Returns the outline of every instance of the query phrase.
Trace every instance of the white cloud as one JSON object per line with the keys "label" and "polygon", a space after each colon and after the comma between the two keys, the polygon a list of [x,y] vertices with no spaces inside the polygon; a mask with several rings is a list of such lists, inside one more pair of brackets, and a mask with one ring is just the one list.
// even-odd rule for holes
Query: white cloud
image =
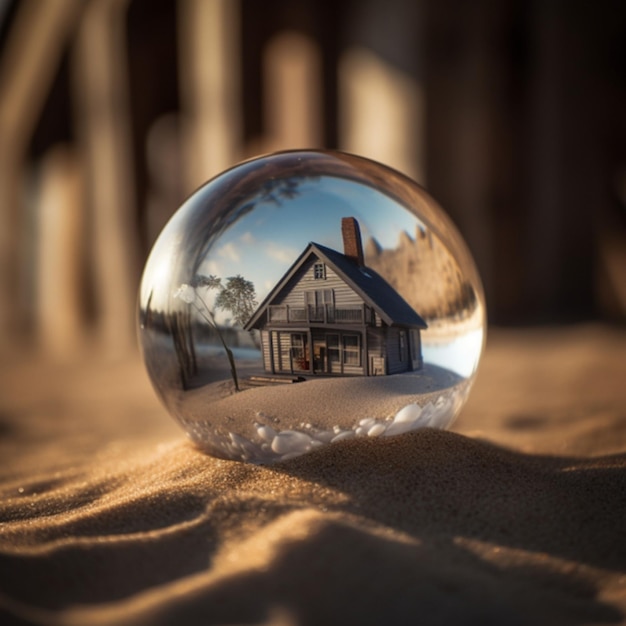
{"label": "white cloud", "polygon": [[240,241],[245,244],[251,244],[255,243],[256,240],[254,236],[250,231],[245,231],[240,237]]}
{"label": "white cloud", "polygon": [[216,252],[219,257],[225,258],[231,261],[236,262],[240,262],[240,256],[238,251],[233,243],[229,242],[223,246]]}
{"label": "white cloud", "polygon": [[220,276],[221,274],[221,268],[219,264],[213,260],[210,260],[206,265],[207,274],[215,276]]}
{"label": "white cloud", "polygon": [[266,254],[271,258],[282,263],[293,263],[297,257],[299,253],[292,248],[282,247],[278,247],[271,244],[266,247]]}

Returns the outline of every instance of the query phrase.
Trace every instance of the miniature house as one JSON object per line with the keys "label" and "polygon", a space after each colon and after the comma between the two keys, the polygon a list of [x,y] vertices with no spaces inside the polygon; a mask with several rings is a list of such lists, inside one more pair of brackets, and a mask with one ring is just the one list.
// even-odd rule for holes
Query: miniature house
{"label": "miniature house", "polygon": [[369,375],[386,375],[419,369],[422,365],[420,331],[427,327],[426,323],[398,293],[378,274],[365,266],[359,225],[355,217],[342,218],[344,254],[316,243],[310,243],[257,309],[245,326],[246,330],[260,330],[264,369],[272,374]]}

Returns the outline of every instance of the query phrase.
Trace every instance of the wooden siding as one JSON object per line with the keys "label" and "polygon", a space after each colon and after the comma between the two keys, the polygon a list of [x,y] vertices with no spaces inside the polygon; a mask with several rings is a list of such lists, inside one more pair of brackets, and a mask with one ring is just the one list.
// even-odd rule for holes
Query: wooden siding
{"label": "wooden siding", "polygon": [[[278,317],[273,326],[283,328],[262,332],[264,367],[270,371],[281,372],[308,372],[320,374],[373,375],[395,374],[421,367],[421,348],[419,331],[386,326],[379,315],[375,313],[374,326],[362,324],[329,325],[308,323],[304,319],[292,326],[285,308],[285,319],[280,321]],[[304,312],[305,308],[312,300],[305,295],[310,292],[332,290],[334,307],[356,308],[365,306],[362,298],[340,278],[330,266],[325,265],[324,278],[314,278],[314,265],[322,261],[312,253],[308,259],[272,300],[271,305],[278,307],[289,307],[289,311],[300,310]],[[344,347],[343,336],[358,335],[360,339],[360,365],[349,365],[344,362]],[[305,371],[293,361],[292,333],[302,333],[306,339],[306,357],[309,366]],[[338,360],[330,361],[327,335],[338,337]],[[405,334],[404,359],[401,358],[400,341],[400,331]],[[270,334],[272,347],[270,352]]]}
{"label": "wooden siding", "polygon": [[262,350],[262,355],[264,367],[265,371],[272,371],[272,367],[270,349],[270,342],[269,344],[270,337],[269,331],[263,329],[260,333]]}
{"label": "wooden siding", "polygon": [[271,304],[276,305],[285,305],[296,308],[305,306],[305,292],[332,289],[334,294],[334,303],[336,307],[361,306],[363,301],[356,292],[352,289],[326,264],[325,279],[315,279],[313,267],[316,262],[321,262],[314,254],[291,279],[274,299]]}
{"label": "wooden siding", "polygon": [[[409,330],[396,327],[384,328],[375,328],[369,327],[365,334],[356,330],[345,331],[341,329],[313,329],[310,335],[301,329],[297,330],[261,331],[263,361],[266,371],[270,371],[286,373],[309,372],[321,375],[335,374],[352,375],[375,375],[396,374],[421,368],[423,364],[421,352],[420,334],[418,330]],[[349,365],[344,362],[344,343],[342,338],[347,335],[359,335],[361,365]],[[305,336],[306,345],[305,354],[310,369],[304,369],[292,360],[292,335],[295,333]],[[338,336],[338,361],[330,361],[327,340],[327,335]],[[401,357],[400,340],[400,332],[405,332],[406,344],[404,361]]]}
{"label": "wooden siding", "polygon": [[421,368],[423,364],[422,358],[421,343],[421,335],[419,331],[420,330],[412,329],[409,331],[410,343],[410,354],[412,366],[412,370],[416,370]]}
{"label": "wooden siding", "polygon": [[272,331],[272,338],[274,362],[274,372],[288,373],[303,372],[309,371],[293,359],[292,342],[292,334],[304,335],[305,346],[304,355],[307,360],[310,359],[310,349],[306,332],[296,331]]}
{"label": "wooden siding", "polygon": [[273,372],[281,371],[280,362],[280,355],[278,335],[277,331],[271,331],[272,344]]}
{"label": "wooden siding", "polygon": [[386,361],[385,338],[386,333],[385,329],[376,328],[378,329],[368,329],[367,334],[367,356],[370,375],[384,375],[387,373],[386,368]]}
{"label": "wooden siding", "polygon": [[[401,359],[400,348],[400,332],[403,331],[407,336],[408,334],[406,330],[395,327],[390,327],[387,331],[386,339],[387,371],[388,374],[397,374],[408,370],[409,368],[408,355],[404,361]],[[407,347],[407,356],[408,354],[408,345]]]}
{"label": "wooden siding", "polygon": [[281,371],[286,372],[290,372],[292,371],[290,354],[291,356],[291,342],[290,333],[283,332],[279,332],[278,335],[279,355],[279,359],[278,363]]}

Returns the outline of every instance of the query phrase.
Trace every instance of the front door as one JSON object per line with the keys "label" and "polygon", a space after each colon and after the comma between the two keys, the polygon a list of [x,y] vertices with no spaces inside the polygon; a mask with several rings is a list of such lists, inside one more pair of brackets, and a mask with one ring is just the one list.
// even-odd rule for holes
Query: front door
{"label": "front door", "polygon": [[327,356],[327,371],[330,373],[342,374],[342,367],[340,345],[340,334],[326,334]]}
{"label": "front door", "polygon": [[313,336],[313,367],[315,373],[324,374],[363,374],[361,359],[361,340],[359,334],[353,332],[349,333],[335,333],[331,332],[320,336]]}
{"label": "front door", "polygon": [[325,336],[319,337],[313,336],[313,363],[314,373],[323,374],[328,372],[327,365],[327,349]]}
{"label": "front door", "polygon": [[314,372],[319,374],[342,373],[341,362],[341,355],[339,347],[340,335],[331,333],[313,337],[313,360]]}
{"label": "front door", "polygon": [[291,333],[291,349],[290,353],[291,361],[291,366],[293,371],[309,371],[309,354],[307,342],[307,335],[303,333]]}

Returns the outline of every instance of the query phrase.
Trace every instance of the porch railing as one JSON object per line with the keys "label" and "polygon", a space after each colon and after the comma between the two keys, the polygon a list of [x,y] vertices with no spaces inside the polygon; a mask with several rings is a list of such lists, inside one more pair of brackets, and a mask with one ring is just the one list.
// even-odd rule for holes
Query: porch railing
{"label": "porch railing", "polygon": [[369,323],[371,320],[371,309],[365,305],[344,307],[331,305],[295,307],[287,305],[272,305],[268,307],[268,319],[270,323],[310,323],[333,324],[348,324]]}

